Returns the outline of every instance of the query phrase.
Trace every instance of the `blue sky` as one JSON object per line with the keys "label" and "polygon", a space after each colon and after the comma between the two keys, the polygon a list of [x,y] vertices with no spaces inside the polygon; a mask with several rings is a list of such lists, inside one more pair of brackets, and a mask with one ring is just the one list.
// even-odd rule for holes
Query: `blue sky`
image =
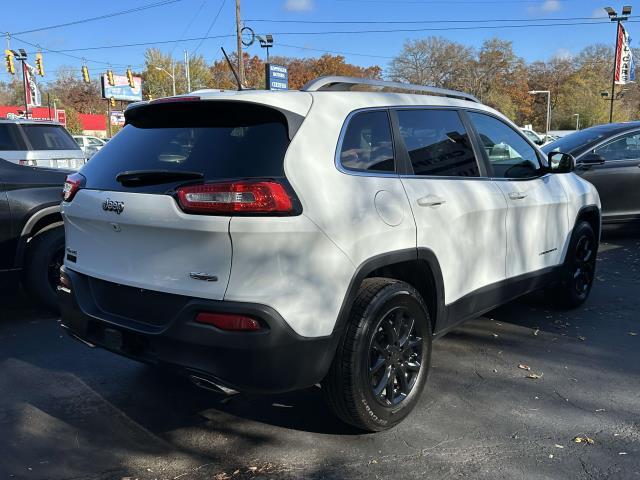
{"label": "blue sky", "polygon": [[[252,27],[257,33],[273,33],[275,41],[274,54],[293,56],[319,56],[323,51],[344,52],[348,61],[361,65],[377,64],[385,68],[391,57],[398,53],[406,39],[437,35],[471,46],[479,46],[484,40],[493,36],[513,41],[515,52],[529,61],[546,60],[556,55],[571,55],[591,43],[613,43],[615,28],[603,18],[602,0],[261,0],[242,0],[242,15],[245,25]],[[44,51],[45,68],[50,73],[63,66],[79,69],[85,57],[93,77],[112,63],[114,71],[124,70],[126,65],[141,66],[146,46],[115,48],[121,44],[163,41],[208,36],[231,35],[235,33],[235,0],[178,0],[158,7],[75,25],[22,34],[17,33],[39,28],[152,4],[160,0],[134,0],[109,2],[21,0],[19,14],[1,16],[0,31],[16,33],[11,42],[11,48],[24,48],[31,53],[37,49],[24,43],[20,39],[47,49],[62,50],[101,46],[115,46],[107,49],[67,52],[79,59]],[[159,48],[181,58],[183,49],[196,50],[210,61],[220,57],[220,45],[229,50],[235,49],[235,37],[157,44]],[[537,28],[502,28],[495,23],[464,23],[481,20],[511,20],[501,25],[516,25],[525,20],[531,23],[566,23],[565,18],[583,18],[582,22],[603,22],[599,24]],[[296,21],[390,21],[407,22],[428,21],[433,23],[365,24],[325,24],[257,22],[264,19]],[[314,32],[353,30],[386,30],[390,29],[440,29],[429,31],[328,34],[308,34]],[[248,48],[249,53],[263,55],[257,43]],[[457,28],[480,25],[488,28],[473,30],[461,30]],[[630,22],[627,26],[632,37],[637,24]],[[612,3],[613,8],[620,10],[623,4]],[[0,79],[6,80],[8,76],[3,70]],[[442,23],[448,19],[461,23]]]}

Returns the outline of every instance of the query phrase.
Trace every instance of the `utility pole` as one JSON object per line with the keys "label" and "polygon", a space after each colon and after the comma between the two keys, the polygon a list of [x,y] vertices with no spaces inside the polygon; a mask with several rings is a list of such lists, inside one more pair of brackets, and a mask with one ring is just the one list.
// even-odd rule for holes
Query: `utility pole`
{"label": "utility pole", "polygon": [[244,85],[244,67],[242,47],[241,19],[240,6],[240,0],[236,0],[236,22],[237,44],[238,70],[238,74],[240,79],[240,83]]}
{"label": "utility pole", "polygon": [[619,53],[618,48],[618,41],[622,22],[626,21],[631,14],[631,6],[624,6],[622,10],[622,15],[618,15],[614,9],[610,7],[605,7],[604,9],[612,22],[616,22],[616,32],[614,52],[614,57],[611,92],[609,124],[613,122],[613,113],[615,97],[615,91],[616,73],[618,66],[618,57]]}
{"label": "utility pole", "polygon": [[187,87],[187,93],[191,92],[190,68],[189,65],[189,54],[187,50],[184,50],[185,73],[186,77]]}

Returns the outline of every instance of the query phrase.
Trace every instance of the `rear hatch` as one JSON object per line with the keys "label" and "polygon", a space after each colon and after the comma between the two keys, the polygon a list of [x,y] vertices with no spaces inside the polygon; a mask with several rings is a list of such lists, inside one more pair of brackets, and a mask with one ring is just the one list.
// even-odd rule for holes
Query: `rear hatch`
{"label": "rear hatch", "polygon": [[77,170],[83,166],[86,160],[86,156],[71,136],[62,125],[58,125],[45,123],[40,124],[34,123],[21,123],[20,127],[26,139],[28,145],[28,149],[24,163],[34,166],[50,168],[59,168]]}
{"label": "rear hatch", "polygon": [[231,215],[253,213],[230,208],[252,195],[243,190],[248,182],[276,183],[289,191],[284,178],[283,160],[290,141],[287,116],[273,107],[237,101],[184,101],[155,103],[132,108],[127,112],[127,125],[93,157],[75,177],[80,188],[70,201],[63,202],[67,247],[66,266],[81,273],[110,282],[144,289],[218,300],[223,298],[229,280],[232,258],[232,242],[228,231]]}

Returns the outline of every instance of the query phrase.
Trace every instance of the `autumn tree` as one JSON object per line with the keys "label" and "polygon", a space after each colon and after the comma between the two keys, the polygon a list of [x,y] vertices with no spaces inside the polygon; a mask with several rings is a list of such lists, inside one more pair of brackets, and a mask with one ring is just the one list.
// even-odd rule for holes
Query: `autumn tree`
{"label": "autumn tree", "polygon": [[459,88],[463,85],[465,74],[468,69],[469,64],[473,61],[474,53],[473,49],[441,37],[432,36],[424,39],[409,40],[404,43],[402,50],[390,63],[390,78],[395,81],[446,88]]}
{"label": "autumn tree", "polygon": [[94,80],[90,83],[86,83],[80,78],[79,73],[70,67],[61,67],[56,74],[55,80],[45,86],[41,86],[41,91],[45,98],[47,92],[54,98],[58,99],[58,105],[67,108],[72,108],[76,111],[82,113],[104,113],[106,106],[105,102],[101,97],[101,88],[97,80]]}

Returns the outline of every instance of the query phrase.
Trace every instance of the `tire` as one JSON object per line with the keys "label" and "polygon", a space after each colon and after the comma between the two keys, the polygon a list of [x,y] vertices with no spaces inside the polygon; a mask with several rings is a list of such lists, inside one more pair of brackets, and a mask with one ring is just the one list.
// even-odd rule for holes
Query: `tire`
{"label": "tire", "polygon": [[596,262],[598,243],[593,229],[587,221],[579,221],[574,228],[563,269],[560,285],[553,290],[553,295],[556,305],[561,308],[576,308],[584,303],[588,297],[592,287],[595,276]]}
{"label": "tire", "polygon": [[[382,431],[397,425],[413,410],[425,385],[430,364],[432,328],[428,310],[419,293],[407,283],[385,278],[366,278],[360,288],[351,311],[349,322],[345,329],[329,372],[322,383],[323,395],[329,407],[342,421],[365,431]],[[385,388],[379,389],[382,384],[391,385]]]}
{"label": "tire", "polygon": [[59,270],[64,257],[64,229],[60,226],[39,234],[30,241],[25,262],[23,282],[28,294],[43,307],[54,312],[59,311],[56,291],[56,287],[59,275]]}

